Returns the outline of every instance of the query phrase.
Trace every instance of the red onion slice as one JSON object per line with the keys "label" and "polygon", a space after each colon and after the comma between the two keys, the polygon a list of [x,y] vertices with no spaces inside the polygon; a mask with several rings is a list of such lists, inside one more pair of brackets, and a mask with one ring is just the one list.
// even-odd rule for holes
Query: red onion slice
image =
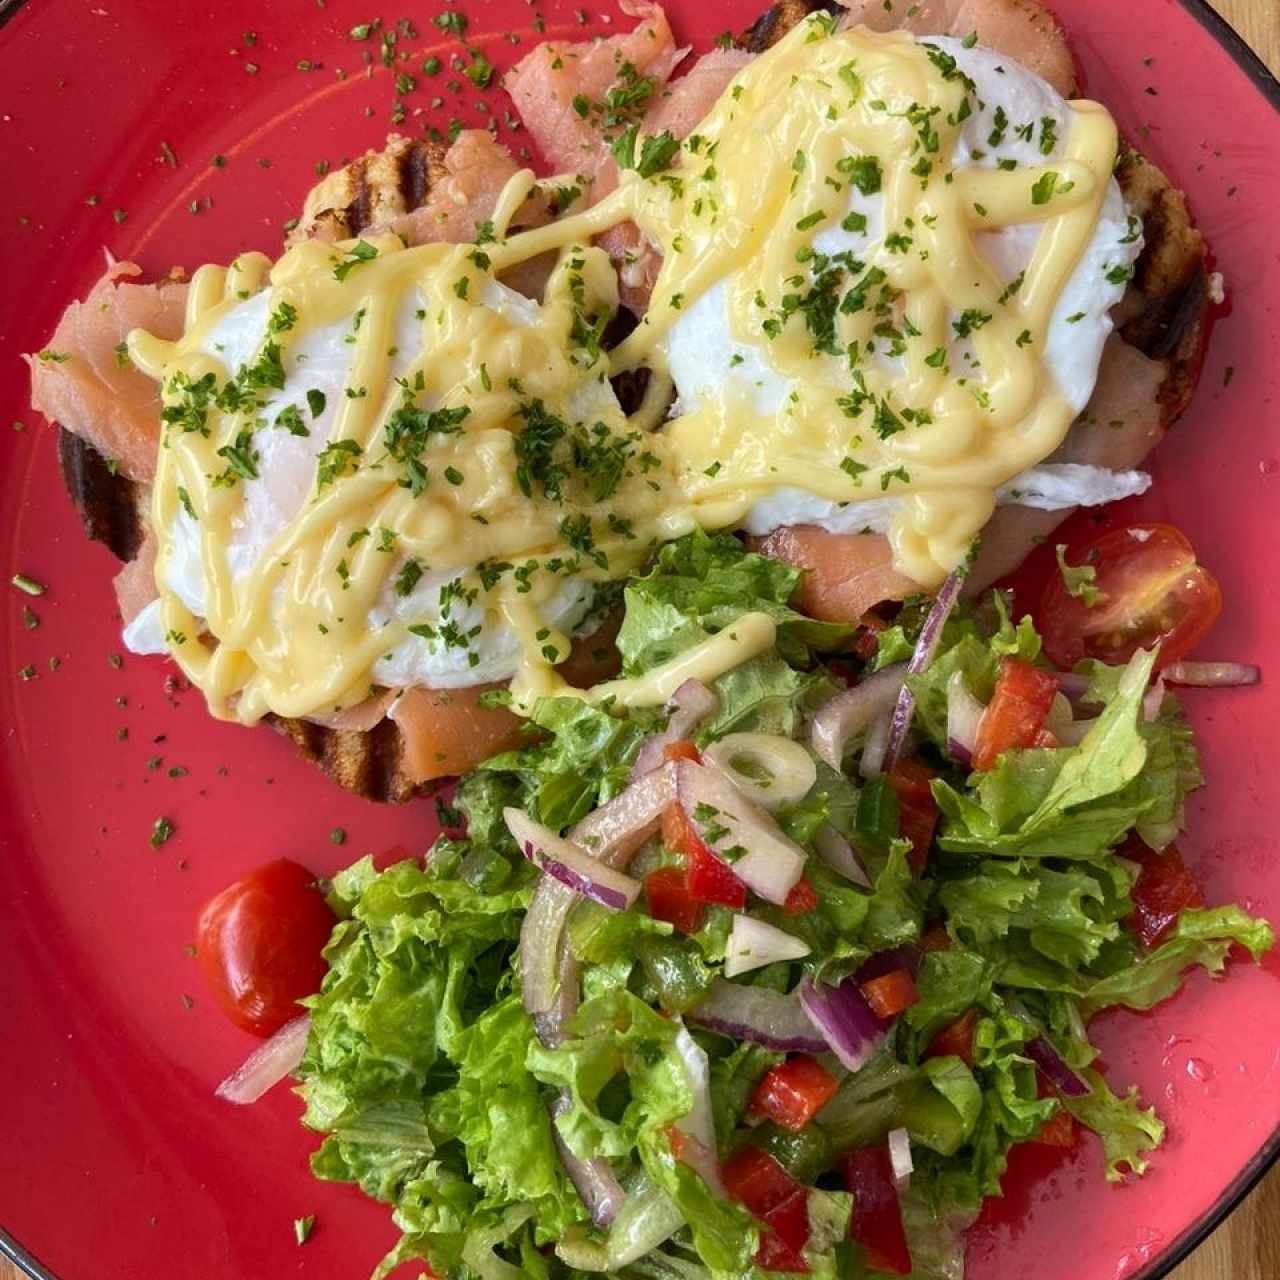
{"label": "red onion slice", "polygon": [[1157,719],[1165,697],[1165,683],[1163,675],[1157,675],[1150,687],[1145,694],[1142,703],[1142,713],[1144,721],[1150,723]]}
{"label": "red onion slice", "polygon": [[1007,1007],[1016,1017],[1037,1034],[1024,1044],[1024,1051],[1039,1067],[1059,1092],[1068,1097],[1080,1097],[1090,1093],[1089,1087],[1059,1053],[1031,1016],[1017,1000],[1006,1000]]}
{"label": "red onion slice", "polygon": [[[944,626],[958,599],[967,571],[967,566],[961,566],[946,577],[925,620],[913,654],[908,664],[907,675],[920,675],[930,665],[940,643]],[[885,763],[887,771],[892,771],[901,756],[914,713],[915,699],[908,686],[904,683],[895,706]]]}
{"label": "red onion slice", "polygon": [[970,765],[976,744],[977,730],[985,707],[968,691],[963,672],[956,670],[949,678],[947,688],[947,753],[960,764],[966,767]]}
{"label": "red onion slice", "polygon": [[[562,935],[558,943],[559,956],[555,979],[556,985],[551,1001],[551,1006],[547,1011],[532,1013],[535,1030],[541,1043],[550,1048],[555,1048],[564,1040],[564,1026],[577,1010],[580,993],[580,963]],[[576,901],[576,896],[571,896],[571,901]]]}
{"label": "red onion slice", "polygon": [[627,910],[640,894],[640,882],[591,857],[585,850],[562,838],[515,807],[506,807],[504,811],[504,821],[524,855],[575,893],[612,909]]}
{"label": "red onion slice", "polygon": [[821,1033],[826,1045],[849,1071],[856,1072],[878,1051],[886,1036],[888,1024],[876,1015],[853,979],[847,979],[838,987],[812,981],[807,977],[798,988],[799,1002],[815,1028]]}
{"label": "red onion slice", "polygon": [[760,897],[781,906],[802,875],[807,856],[804,850],[784,834],[771,817],[749,802],[728,779],[714,769],[682,759],[676,763],[677,800],[710,848],[719,854],[739,846],[747,851],[732,864],[733,873]]}
{"label": "red onion slice", "polygon": [[892,722],[892,711],[886,710],[875,717],[867,731],[859,761],[858,770],[860,776],[869,779],[881,773],[887,751]]}
{"label": "red onion slice", "polygon": [[688,738],[702,721],[714,715],[719,705],[719,700],[714,691],[700,681],[691,678],[683,682],[673,693],[670,705],[672,709],[666,728],[661,732],[646,739],[633,765],[630,777],[633,782],[663,764],[665,747],[674,742]]}
{"label": "red onion slice", "polygon": [[787,995],[767,988],[744,986],[718,978],[711,985],[708,996],[686,1014],[690,1020],[735,1040],[748,1040],[776,1050],[815,1053],[826,1052],[828,1043],[815,1030],[794,992]]}
{"label": "red onion slice", "polygon": [[852,845],[829,823],[823,823],[814,835],[814,845],[818,856],[833,870],[860,887],[870,889],[872,884]]}
{"label": "red onion slice", "polygon": [[724,964],[724,975],[730,978],[779,961],[800,959],[809,954],[811,949],[804,940],[748,915],[735,914],[728,941]]}
{"label": "red onion slice", "polygon": [[888,1136],[888,1146],[895,1188],[900,1194],[909,1189],[911,1176],[914,1170],[909,1134],[906,1128],[898,1128],[891,1131]]}
{"label": "red onion slice", "polygon": [[567,1094],[562,1092],[551,1106],[553,1139],[566,1171],[596,1226],[603,1228],[612,1223],[625,1202],[626,1196],[614,1173],[608,1160],[602,1157],[583,1160],[575,1156],[559,1134],[555,1121],[557,1117],[570,1107],[571,1101]]}
{"label": "red onion slice", "polygon": [[867,729],[877,716],[891,711],[902,690],[906,669],[903,664],[895,664],[865,677],[856,685],[831,699],[816,712],[810,726],[811,745],[815,753],[835,770],[842,769],[845,751],[850,740]]}
{"label": "red onion slice", "polygon": [[302,1059],[305,1049],[310,1026],[310,1016],[305,1014],[292,1020],[254,1050],[241,1066],[218,1085],[215,1095],[229,1102],[243,1105],[253,1103],[281,1080],[295,1071]]}
{"label": "red onion slice", "polygon": [[[664,809],[676,799],[675,766],[668,764],[650,773],[586,817],[569,831],[569,840],[606,865],[622,870],[636,850],[658,830]],[[563,1009],[564,985],[557,972],[562,960],[560,940],[567,917],[578,896],[550,876],[542,877],[521,927],[520,954],[523,1004],[536,1019]],[[571,1009],[576,1007],[576,981]]]}
{"label": "red onion slice", "polygon": [[1167,682],[1178,685],[1200,687],[1234,687],[1258,684],[1261,679],[1261,670],[1257,665],[1234,662],[1182,661],[1172,663],[1164,668],[1161,674]]}

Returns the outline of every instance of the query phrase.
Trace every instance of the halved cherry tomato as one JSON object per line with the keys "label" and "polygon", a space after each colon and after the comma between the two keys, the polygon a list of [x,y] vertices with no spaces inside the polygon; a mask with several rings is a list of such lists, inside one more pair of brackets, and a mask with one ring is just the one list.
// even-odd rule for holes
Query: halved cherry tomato
{"label": "halved cherry tomato", "polygon": [[302,1012],[296,1001],[318,991],[327,967],[321,953],[337,920],[316,886],[316,875],[294,861],[280,858],[253,871],[212,898],[201,911],[197,926],[197,952],[199,964],[223,1012],[238,1026],[261,1036],[269,1035]]}
{"label": "halved cherry tomato", "polygon": [[1174,928],[1181,912],[1188,907],[1202,907],[1204,902],[1200,886],[1184,862],[1176,846],[1171,845],[1158,853],[1135,839],[1121,850],[1124,856],[1140,862],[1141,870],[1131,892],[1134,909],[1127,922],[1147,948],[1157,947]]}
{"label": "halved cherry tomato", "polygon": [[892,1165],[887,1145],[854,1150],[845,1158],[846,1187],[854,1196],[850,1233],[852,1238],[864,1248],[870,1268],[896,1275],[908,1275],[912,1268],[898,1197],[893,1182]]}
{"label": "halved cherry tomato", "polygon": [[1073,1117],[1064,1109],[1060,1108],[1048,1121],[1044,1123],[1033,1141],[1042,1145],[1064,1148],[1071,1148],[1076,1144],[1077,1132]]}
{"label": "halved cherry tomato", "polygon": [[939,1031],[931,1041],[922,1056],[926,1058],[953,1055],[962,1059],[967,1065],[972,1067],[974,1063],[974,1036],[978,1012],[976,1008],[970,1008],[957,1019]]}
{"label": "halved cherry tomato", "polygon": [[673,803],[664,811],[662,822],[662,839],[667,848],[685,855],[688,893],[695,902],[716,904],[740,909],[746,902],[746,886],[733,872],[730,866],[710,849],[697,832],[685,811],[680,805]]}
{"label": "halved cherry tomato", "polygon": [[701,763],[701,755],[694,743],[686,739],[680,739],[665,745],[663,749],[664,760],[668,762],[676,760],[689,760],[695,763]]}
{"label": "halved cherry tomato", "polygon": [[860,983],[861,990],[873,1012],[883,1019],[892,1018],[920,1000],[912,975],[905,969],[897,969],[885,974]]}
{"label": "halved cherry tomato", "polygon": [[1129,526],[1109,532],[1087,546],[1067,553],[1067,563],[1074,567],[1090,565],[1097,571],[1092,585],[1101,595],[1092,608],[1070,594],[1059,572],[1047,583],[1036,617],[1046,653],[1060,668],[1069,669],[1085,656],[1116,664],[1126,663],[1136,650],[1160,643],[1158,668],[1182,658],[1200,642],[1222,610],[1222,595],[1214,576],[1196,562],[1194,549],[1180,530],[1165,523]]}
{"label": "halved cherry tomato", "polygon": [[979,721],[972,761],[973,769],[983,771],[991,769],[1001,754],[1007,750],[1035,746],[1057,692],[1057,682],[1053,674],[1018,658],[1004,656],[991,701]]}
{"label": "halved cherry tomato", "polygon": [[803,1129],[834,1095],[840,1086],[838,1080],[818,1062],[808,1055],[799,1054],[770,1069],[761,1080],[748,1107],[753,1113],[767,1117],[783,1128],[795,1131]]}
{"label": "halved cherry tomato", "polygon": [[703,912],[702,904],[694,900],[690,893],[685,870],[675,867],[665,867],[652,872],[645,878],[645,891],[649,913],[656,919],[666,921],[685,934],[696,932],[701,927]]}
{"label": "halved cherry tomato", "polygon": [[817,907],[819,899],[815,890],[812,885],[806,878],[802,877],[789,892],[783,904],[783,913],[789,916],[795,916],[805,914]]}
{"label": "halved cherry tomato", "polygon": [[937,774],[916,760],[902,760],[885,776],[897,797],[899,810],[899,836],[911,841],[912,848],[908,858],[913,874],[921,875],[926,866],[939,814],[929,783]]}
{"label": "halved cherry tomato", "polygon": [[808,1189],[789,1174],[777,1160],[759,1148],[749,1146],[744,1148],[722,1166],[722,1177],[728,1192],[769,1228],[761,1233],[761,1241],[755,1259],[758,1265],[771,1270],[809,1272],[801,1252],[809,1239]]}

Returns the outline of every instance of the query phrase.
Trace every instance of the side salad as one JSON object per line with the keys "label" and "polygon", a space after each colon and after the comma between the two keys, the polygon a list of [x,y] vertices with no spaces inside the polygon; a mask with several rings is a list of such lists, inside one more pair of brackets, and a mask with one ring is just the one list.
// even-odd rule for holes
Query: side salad
{"label": "side salad", "polygon": [[1174,994],[1192,966],[1219,973],[1237,943],[1257,958],[1273,943],[1271,926],[1234,905],[1207,906],[1173,844],[1201,769],[1179,702],[1153,674],[1158,653],[1140,649],[1122,666],[1085,658],[1069,673],[1049,666],[1030,618],[1015,621],[1002,594],[958,604],[959,578],[876,631],[814,621],[789,607],[799,572],[746,550],[736,539],[696,533],[661,549],[649,573],[628,583],[617,644],[627,678],[675,670],[681,655],[757,613],[776,627],[775,645],[706,683],[686,679],[665,706],[636,708],[557,697],[536,705],[528,745],[492,759],[459,783],[442,835],[424,856],[378,870],[367,857],[334,877],[328,901],[337,915],[319,995],[226,1090],[243,1101],[295,1064],[306,1125],[324,1135],[312,1168],[387,1203],[403,1237],[374,1275],[419,1258],[436,1277],[496,1279],[604,1274],[684,1280],[774,1275],[960,1277],[964,1229],[999,1186],[1010,1148],[1021,1141],[1073,1145],[1082,1127],[1101,1138],[1108,1179],[1142,1174],[1165,1129],[1156,1113],[1098,1071],[1087,1023],[1108,1006],[1145,1010]]}

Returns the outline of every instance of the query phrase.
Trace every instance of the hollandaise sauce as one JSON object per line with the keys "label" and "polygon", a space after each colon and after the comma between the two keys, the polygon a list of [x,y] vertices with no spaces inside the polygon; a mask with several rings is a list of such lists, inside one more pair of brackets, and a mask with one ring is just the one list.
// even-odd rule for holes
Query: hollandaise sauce
{"label": "hollandaise sauce", "polygon": [[[655,546],[694,528],[735,528],[759,499],[785,484],[838,504],[892,500],[890,538],[898,567],[926,588],[956,566],[992,512],[997,488],[1057,448],[1077,411],[1044,356],[1052,314],[1098,225],[1117,151],[1115,124],[1096,103],[1072,103],[1064,127],[1041,125],[1043,163],[982,163],[959,138],[978,105],[976,85],[943,47],[835,25],[818,14],[748,65],[684,144],[638,138],[617,190],[585,212],[509,237],[505,227],[535,181],[528,171],[513,178],[478,244],[405,246],[396,236],[297,244],[274,263],[256,253],[195,273],[182,338],[172,344],[135,331],[128,353],[162,388],[164,430],[152,508],[165,643],[217,715],[242,720],[323,713],[361,701],[375,684],[406,682],[405,652],[437,655],[447,685],[510,677],[517,707],[565,687],[554,669]],[[622,344],[606,350],[603,330],[618,307],[617,274],[593,238],[629,219],[662,254],[648,312]],[[601,686],[590,695],[633,706],[663,700],[694,664],[706,679],[772,642],[770,620],[750,615],[672,670]],[[700,314],[725,331],[725,369],[687,397],[676,369]],[[1008,227],[1034,228],[1034,248],[1014,280],[995,269],[983,241]],[[503,273],[550,253],[555,264],[537,303],[504,286]],[[638,412],[624,413],[609,379],[628,370],[648,370],[649,392]]]}

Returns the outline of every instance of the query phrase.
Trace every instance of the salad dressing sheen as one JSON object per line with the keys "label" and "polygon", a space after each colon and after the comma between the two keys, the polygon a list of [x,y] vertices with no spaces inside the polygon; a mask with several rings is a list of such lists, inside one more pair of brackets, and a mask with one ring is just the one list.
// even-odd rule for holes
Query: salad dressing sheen
{"label": "salad dressing sheen", "polygon": [[[1042,168],[953,170],[953,152],[973,87],[945,54],[899,34],[831,30],[815,17],[745,67],[667,170],[626,170],[617,190],[586,212],[504,239],[505,227],[535,182],[527,170],[507,184],[485,244],[404,246],[396,236],[294,246],[274,265],[260,253],[198,270],[191,284],[184,336],[172,344],[137,331],[128,340],[133,362],[160,382],[168,416],[152,503],[163,619],[170,651],[219,716],[245,721],[328,711],[366,697],[373,663],[413,628],[397,617],[375,628],[368,615],[405,566],[455,571],[522,642],[513,700],[526,711],[538,695],[567,690],[553,668],[569,654],[570,637],[545,625],[540,610],[568,574],[606,584],[638,570],[656,545],[696,528],[732,528],[765,492],[787,483],[840,503],[882,496],[904,498],[889,534],[898,568],[928,587],[957,565],[994,508],[995,489],[1057,448],[1074,416],[1041,357],[1050,313],[1095,228],[1117,152],[1116,127],[1103,107],[1074,102],[1063,157]],[[269,288],[269,334],[257,353],[282,369],[273,385],[304,393],[307,368],[291,357],[302,337],[322,327],[351,323],[352,365],[311,493],[247,572],[234,575],[228,549],[254,473],[253,433],[268,427],[250,397],[222,402],[208,393],[237,375],[210,351],[210,334],[225,314]],[[724,281],[734,338],[763,345],[770,365],[795,389],[780,412],[765,414],[725,385],[665,425],[667,340],[679,314]],[[882,192],[885,237],[863,261],[840,264],[883,304],[827,309],[823,329],[770,309],[813,258],[814,237],[843,223],[853,186]],[[591,341],[591,319],[617,309],[616,275],[592,237],[630,218],[662,249],[663,263],[645,320],[612,352]],[[662,701],[688,675],[708,679],[772,643],[772,621],[750,614],[725,633],[640,682],[615,681],[594,691],[628,706]],[[571,474],[550,479],[530,461],[529,432],[544,411],[625,461],[607,486]],[[165,582],[179,510],[197,521],[208,614],[198,620]],[[494,303],[497,274],[550,250],[558,259],[535,324]],[[1034,257],[1012,290],[981,255],[974,236],[993,227],[1043,223]],[[654,371],[644,406],[628,420],[604,384],[610,375],[641,366]],[[385,443],[398,409],[418,424],[427,443],[408,461]],[[420,349],[404,373],[395,373],[397,321],[409,307],[419,323]],[[972,345],[966,370],[950,369],[946,352],[958,333]]]}

